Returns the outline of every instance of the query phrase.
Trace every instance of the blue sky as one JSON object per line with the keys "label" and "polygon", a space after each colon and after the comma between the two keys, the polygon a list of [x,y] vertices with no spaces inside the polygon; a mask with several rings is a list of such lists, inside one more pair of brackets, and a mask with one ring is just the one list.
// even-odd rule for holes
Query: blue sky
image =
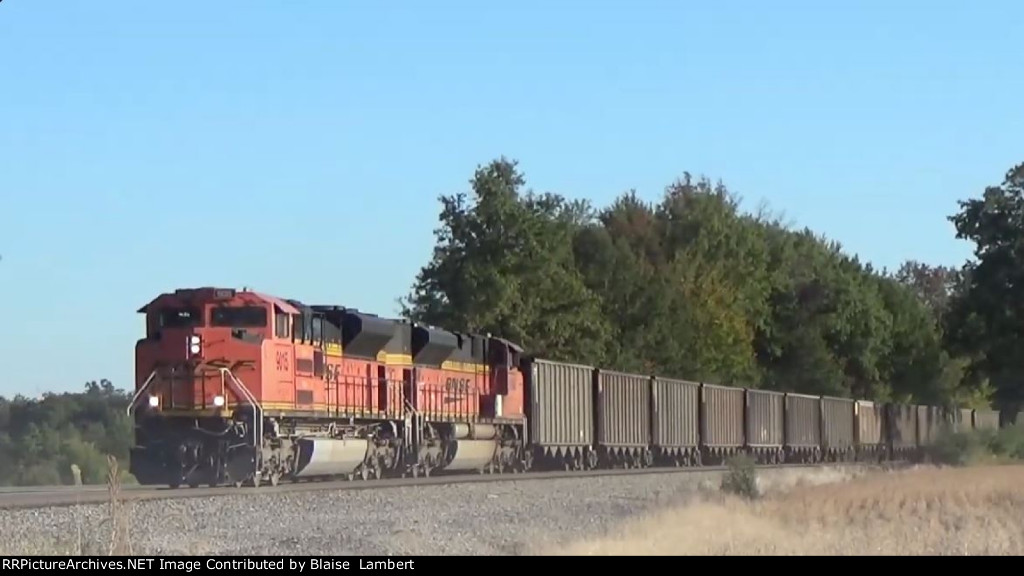
{"label": "blue sky", "polygon": [[531,187],[605,204],[630,187],[652,200],[683,171],[720,178],[753,208],[762,200],[797,224],[825,233],[878,266],[894,267],[907,258],[957,265],[971,254],[946,220],[960,199],[978,193],[1024,157],[1024,108],[1021,104],[1024,4],[1008,2],[857,1],[834,7],[821,1],[660,1],[458,2],[238,1],[4,0],[0,5],[0,304],[2,314],[0,395],[80,388],[86,380],[108,378],[121,387],[132,387],[133,344],[143,331],[136,309],[161,291],[196,285],[247,286],[279,295],[391,314],[430,255],[441,194],[464,190],[476,166],[502,155],[519,160]]}

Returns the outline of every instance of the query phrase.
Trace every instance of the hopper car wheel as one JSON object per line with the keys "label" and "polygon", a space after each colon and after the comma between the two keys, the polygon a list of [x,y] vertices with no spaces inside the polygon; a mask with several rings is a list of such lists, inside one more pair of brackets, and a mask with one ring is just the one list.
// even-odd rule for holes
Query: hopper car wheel
{"label": "hopper car wheel", "polygon": [[382,475],[382,471],[380,466],[378,464],[373,470],[373,475],[375,480],[380,480]]}
{"label": "hopper car wheel", "polygon": [[368,468],[366,466],[362,466],[360,470],[360,476],[361,480],[366,481],[368,480],[370,476],[370,472]]}
{"label": "hopper car wheel", "polygon": [[280,479],[280,475],[276,472],[271,474],[269,479],[270,483],[271,486],[274,487],[278,486]]}

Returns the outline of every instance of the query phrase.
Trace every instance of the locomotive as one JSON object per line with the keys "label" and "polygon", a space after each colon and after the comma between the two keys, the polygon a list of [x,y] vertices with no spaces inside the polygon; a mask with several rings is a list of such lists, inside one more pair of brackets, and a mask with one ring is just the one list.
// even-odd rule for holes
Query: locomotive
{"label": "locomotive", "polygon": [[632,375],[527,356],[519,345],[491,334],[459,333],[334,305],[312,305],[244,289],[205,287],[164,292],[137,311],[145,316],[146,334],[135,344],[136,388],[127,411],[135,424],[129,470],[141,484],[275,486],[282,480],[368,479],[436,473],[517,473],[539,469],[579,470],[616,467],[701,466],[744,451],[763,462],[885,459],[904,456],[933,442],[939,428],[989,426],[993,419],[986,413],[921,406],[877,405],[871,402],[744,389],[645,375]]}

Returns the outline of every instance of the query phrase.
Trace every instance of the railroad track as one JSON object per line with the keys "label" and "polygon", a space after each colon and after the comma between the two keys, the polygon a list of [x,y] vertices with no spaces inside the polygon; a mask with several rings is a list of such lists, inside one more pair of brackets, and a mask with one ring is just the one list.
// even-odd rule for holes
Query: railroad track
{"label": "railroad track", "polygon": [[[162,500],[239,495],[273,494],[335,490],[362,490],[484,482],[523,481],[602,477],[628,475],[714,473],[728,471],[728,466],[706,466],[697,468],[661,468],[594,470],[578,472],[555,471],[514,474],[446,475],[441,473],[428,477],[387,479],[363,481],[332,480],[316,482],[284,483],[276,487],[238,488],[231,486],[219,487],[177,488],[125,485],[119,489],[122,501]],[[94,504],[108,502],[110,497],[107,485],[72,486],[8,487],[0,488],[0,509],[15,509]],[[876,463],[849,462],[840,463],[760,465],[756,470],[789,469],[807,469],[837,467],[879,467]]]}

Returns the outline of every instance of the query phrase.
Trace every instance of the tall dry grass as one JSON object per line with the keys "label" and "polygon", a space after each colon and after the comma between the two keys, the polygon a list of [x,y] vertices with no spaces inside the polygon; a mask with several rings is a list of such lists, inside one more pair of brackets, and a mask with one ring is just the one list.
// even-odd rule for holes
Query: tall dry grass
{"label": "tall dry grass", "polygon": [[870,474],[848,482],[808,487],[751,500],[722,493],[704,495],[695,502],[623,525],[604,537],[540,553],[582,555],[1012,555],[1024,554],[1024,465],[963,468],[925,469]]}
{"label": "tall dry grass", "polygon": [[[82,504],[78,503],[72,508],[73,524],[70,531],[56,531],[45,540],[21,539],[15,542],[0,542],[0,555],[100,555],[125,556],[134,554],[131,527],[131,520],[134,514],[134,502],[126,501],[121,492],[121,480],[124,476],[116,458],[108,455],[106,484],[108,493],[106,517],[92,521],[83,514]],[[76,486],[82,486],[78,465],[71,465]]]}

